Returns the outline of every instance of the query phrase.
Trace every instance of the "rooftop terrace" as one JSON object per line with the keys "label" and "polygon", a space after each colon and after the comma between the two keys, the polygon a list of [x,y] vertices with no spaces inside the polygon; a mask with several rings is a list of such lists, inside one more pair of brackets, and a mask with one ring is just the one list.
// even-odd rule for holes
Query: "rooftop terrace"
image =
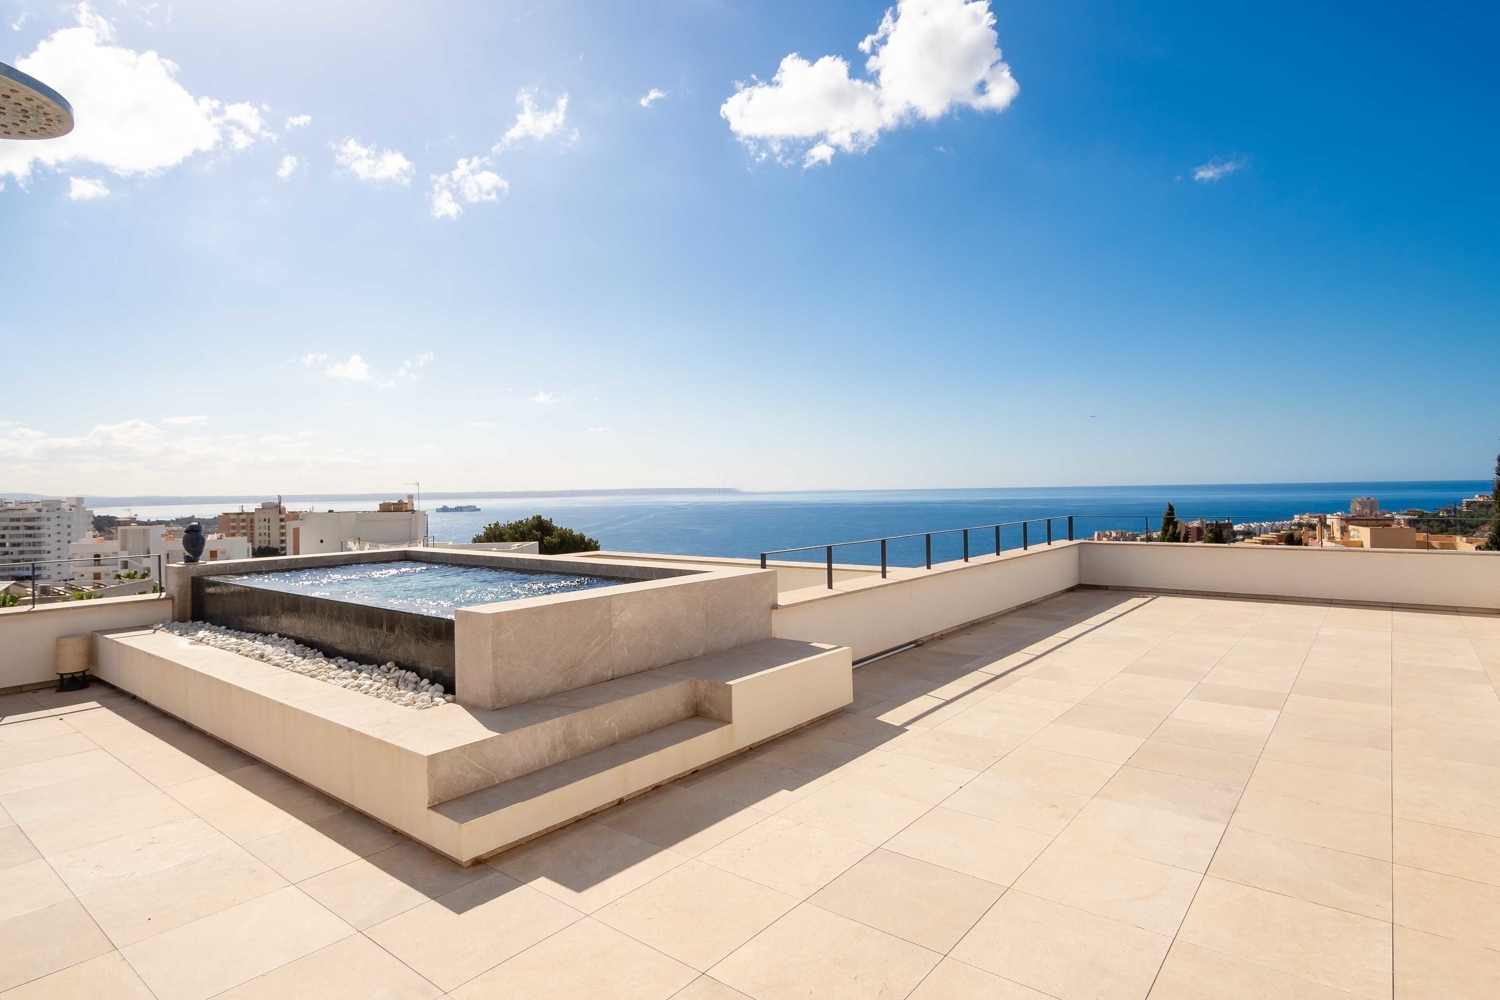
{"label": "rooftop terrace", "polygon": [[855,702],[840,714],[472,867],[461,867],[103,683],[72,695],[41,691],[0,697],[0,990],[8,997],[351,997],[914,998],[1497,997],[1500,980],[1500,617],[1075,589],[855,670]]}

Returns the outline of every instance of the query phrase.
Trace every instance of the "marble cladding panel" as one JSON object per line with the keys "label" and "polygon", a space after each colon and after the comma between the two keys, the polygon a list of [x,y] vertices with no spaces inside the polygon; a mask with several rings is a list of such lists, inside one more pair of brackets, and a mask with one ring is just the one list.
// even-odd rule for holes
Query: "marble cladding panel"
{"label": "marble cladding panel", "polygon": [[499,606],[458,610],[455,624],[456,694],[460,703],[474,709],[501,709],[770,637],[776,581],[774,570],[728,570]]}

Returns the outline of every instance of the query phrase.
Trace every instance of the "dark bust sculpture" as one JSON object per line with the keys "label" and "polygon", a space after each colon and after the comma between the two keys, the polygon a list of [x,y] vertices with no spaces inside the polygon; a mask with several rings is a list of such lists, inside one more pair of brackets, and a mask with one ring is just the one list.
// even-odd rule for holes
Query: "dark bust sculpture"
{"label": "dark bust sculpture", "polygon": [[197,522],[191,522],[185,530],[182,539],[185,563],[197,563],[205,547],[205,539],[201,529],[201,525]]}

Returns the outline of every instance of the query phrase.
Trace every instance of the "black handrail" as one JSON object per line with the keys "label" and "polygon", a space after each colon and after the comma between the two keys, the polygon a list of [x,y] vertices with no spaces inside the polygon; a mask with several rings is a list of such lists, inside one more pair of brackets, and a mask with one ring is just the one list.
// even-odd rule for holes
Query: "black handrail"
{"label": "black handrail", "polygon": [[[30,607],[34,609],[37,605],[38,590],[37,567],[50,565],[82,563],[87,566],[100,565],[97,556],[89,556],[42,560],[0,560],[0,571],[16,567],[29,567],[30,573],[29,579],[31,595]],[[103,557],[127,566],[132,562],[142,562],[155,559],[157,569],[153,578],[156,596],[161,597],[166,595],[164,571],[166,553],[118,553]]]}

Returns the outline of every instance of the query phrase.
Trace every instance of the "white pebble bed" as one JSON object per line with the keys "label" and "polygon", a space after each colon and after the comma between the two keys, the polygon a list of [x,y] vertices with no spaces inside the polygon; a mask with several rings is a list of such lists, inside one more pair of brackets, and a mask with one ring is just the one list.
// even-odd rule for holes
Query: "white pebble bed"
{"label": "white pebble bed", "polygon": [[205,645],[231,652],[350,690],[419,710],[454,701],[454,695],[445,693],[442,685],[425,680],[414,672],[398,668],[393,661],[383,666],[360,664],[342,657],[326,657],[323,653],[285,637],[238,631],[204,622],[175,622],[158,625],[160,629]]}

